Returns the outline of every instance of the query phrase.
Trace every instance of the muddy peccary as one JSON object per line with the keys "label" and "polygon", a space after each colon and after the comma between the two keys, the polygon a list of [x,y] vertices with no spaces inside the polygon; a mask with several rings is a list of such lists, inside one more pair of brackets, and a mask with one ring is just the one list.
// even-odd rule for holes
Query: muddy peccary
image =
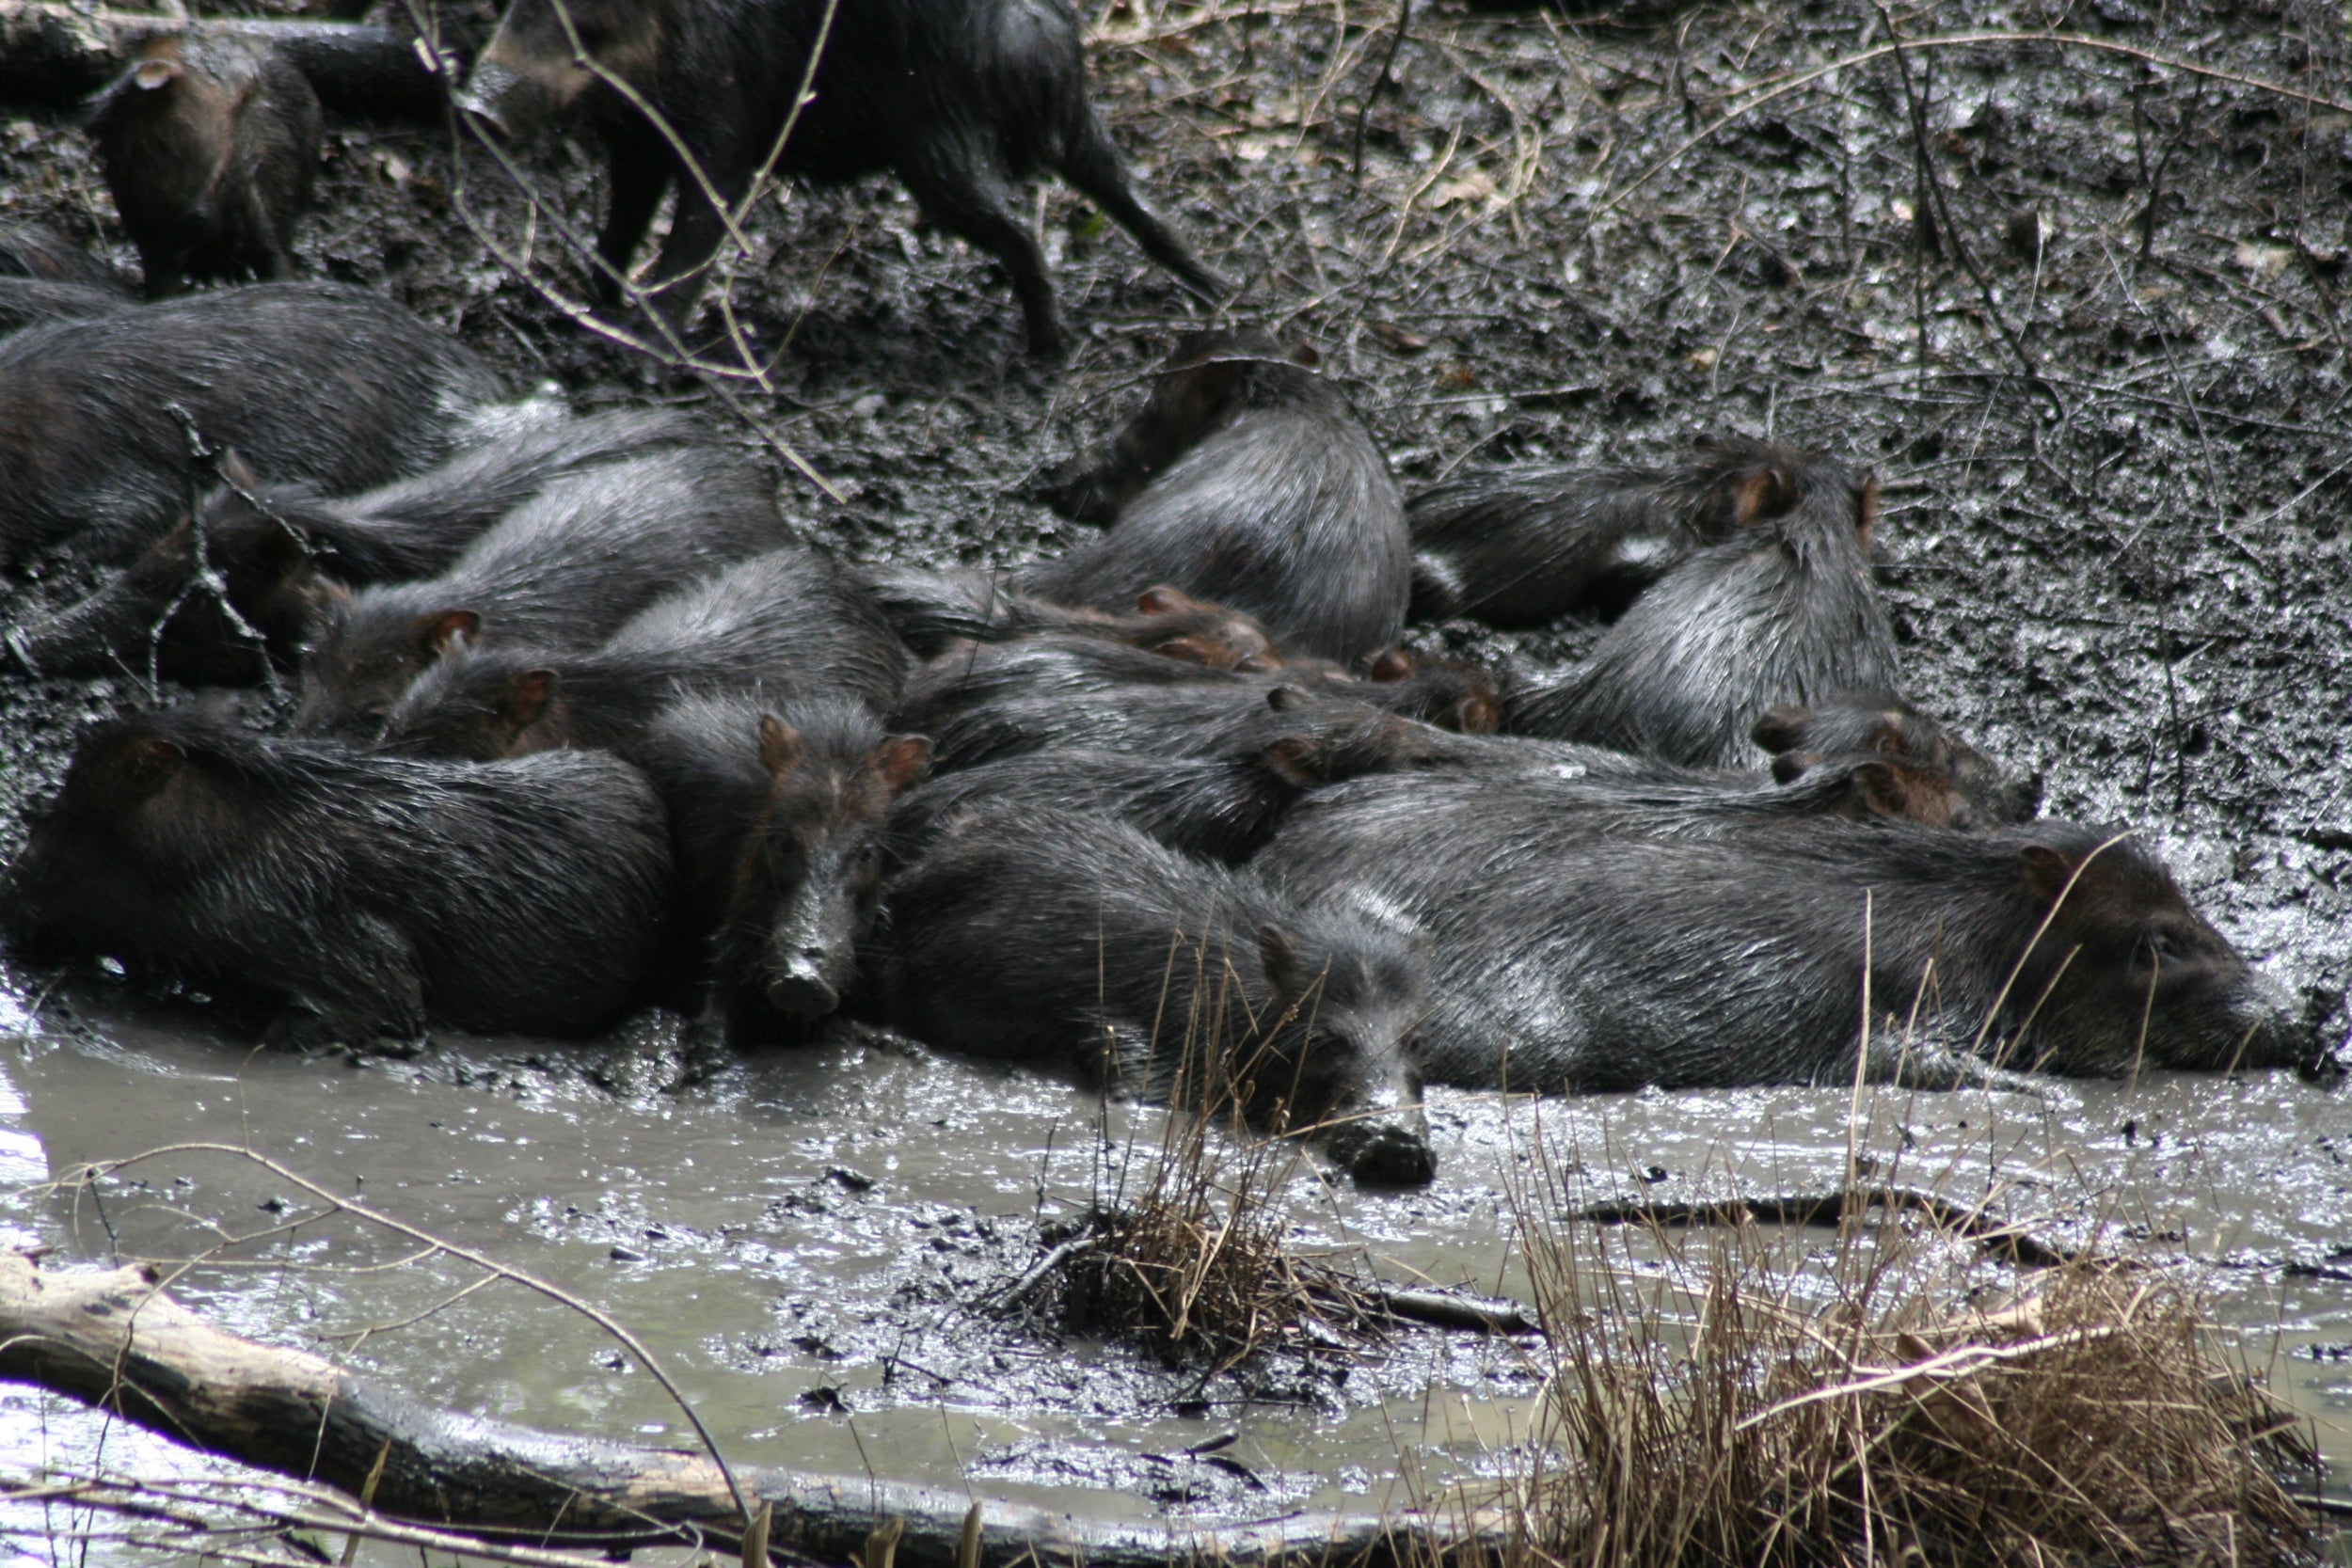
{"label": "muddy peccary", "polygon": [[668,936],[672,877],[665,820],[651,788],[636,770],[608,757],[565,753],[482,766],[371,757],[330,745],[270,740],[190,712],[153,712],[98,725],[79,744],[61,790],[0,884],[0,902],[12,935],[37,953],[115,958],[141,981],[180,981],[278,1008],[266,1038],[284,1047],[419,1041],[428,1026],[570,1036],[606,1029],[637,1002]]}
{"label": "muddy peccary", "polygon": [[1285,650],[1354,663],[1395,642],[1403,627],[1410,582],[1410,551],[1399,493],[1382,451],[1345,397],[1307,364],[1286,356],[1264,332],[1242,329],[1191,335],[1178,344],[1145,407],[1121,433],[1105,461],[1060,487],[1059,500],[1084,521],[1115,519],[1104,536],[1019,573],[1018,586],[1049,600],[1120,611],[1152,584],[1163,583],[1252,614]]}
{"label": "muddy peccary", "polygon": [[21,667],[32,673],[100,673],[122,667],[192,681],[246,685],[263,679],[272,662],[291,665],[320,625],[335,589],[431,577],[446,569],[483,531],[553,482],[617,459],[693,442],[698,426],[679,415],[655,411],[616,411],[577,419],[552,417],[409,478],[347,498],[326,498],[312,484],[267,484],[233,452],[219,460],[215,484],[195,508],[95,594],[43,622],[9,629],[1,640]]}
{"label": "muddy peccary", "polygon": [[284,278],[292,275],[291,238],[296,218],[309,204],[321,156],[323,123],[319,101],[303,72],[268,46],[228,36],[171,35],[148,42],[136,62],[99,95],[89,124],[108,188],[141,258],[150,299],[176,294],[190,281]]}
{"label": "muddy peccary", "polygon": [[133,302],[112,292],[70,283],[0,276],[0,334],[11,333],[23,327],[56,321],[80,320],[123,310]]}
{"label": "muddy peccary", "polygon": [[756,467],[718,448],[665,451],[589,469],[553,483],[481,536],[437,578],[332,593],[323,626],[303,657],[298,730],[373,733],[406,687],[433,662],[456,649],[501,643],[561,649],[593,646],[661,595],[732,562],[787,543],[771,489]]}
{"label": "muddy peccary", "polygon": [[272,481],[313,483],[329,495],[356,492],[432,467],[464,447],[507,433],[517,415],[493,373],[455,340],[376,293],[340,285],[303,282],[231,288],[82,320],[31,325],[0,340],[0,564],[68,535],[87,554],[119,558],[132,553],[184,514],[202,467],[191,451],[191,430],[213,448],[232,448]]}
{"label": "muddy peccary", "polygon": [[571,653],[523,643],[469,649],[441,657],[395,702],[383,724],[382,745],[421,754],[492,757],[571,745],[624,752],[672,700],[686,692],[744,689],[776,702],[788,695],[846,698],[879,713],[891,711],[906,672],[904,650],[862,586],[806,546],[790,546],[746,559],[655,601],[594,650]]}
{"label": "muddy peccary", "polygon": [[[1041,247],[1015,210],[1011,182],[1048,167],[1097,204],[1190,291],[1215,299],[1225,288],[1136,197],[1087,94],[1078,20],[1063,0],[872,0],[836,7],[826,0],[513,0],[458,97],[461,106],[517,139],[574,115],[592,124],[608,149],[610,194],[598,281],[610,304],[667,185],[678,187],[677,212],[652,275],[658,309],[682,323],[731,224],[709,199],[735,206],[765,166],[830,184],[885,170],[898,176],[931,220],[997,259],[1011,276],[1034,353],[1057,354],[1066,339]],[[792,115],[821,30],[827,28],[810,95]],[[599,78],[590,62],[627,85],[627,94]]]}
{"label": "muddy peccary", "polygon": [[1754,722],[1751,737],[1772,756],[1772,774],[1785,784],[1828,758],[1866,754],[1883,755],[1925,777],[1946,781],[1979,823],[2013,823],[2031,819],[2040,801],[2039,781],[2005,779],[1995,763],[1901,696],[1887,691],[1847,691],[1830,693],[1811,706],[1782,705],[1767,710]]}
{"label": "muddy peccary", "polygon": [[1763,762],[1749,736],[1756,720],[1775,704],[1811,704],[1841,689],[1896,689],[1899,684],[1892,632],[1872,581],[1868,545],[1876,512],[1876,482],[1831,457],[1783,448],[1758,448],[1770,462],[1756,480],[1772,496],[1733,537],[1693,554],[1644,594],[1597,643],[1583,665],[1562,682],[1512,694],[1505,721],[1515,732],[1590,742],[1691,767],[1748,767]]}
{"label": "muddy peccary", "polygon": [[1435,1170],[1421,1119],[1418,1073],[1406,1040],[1422,1002],[1422,967],[1409,941],[1349,910],[1296,907],[1245,874],[1178,854],[1128,825],[1082,812],[1008,807],[973,811],[951,821],[912,867],[891,880],[876,942],[887,1013],[895,1026],[941,1048],[1073,1072],[1118,1092],[1200,1105],[1237,1101],[1261,1121],[1295,1130],[1317,1126],[1337,1161],[1365,1181],[1421,1184]]}
{"label": "muddy peccary", "polygon": [[1406,509],[1415,554],[1412,613],[1417,620],[1469,616],[1505,629],[1544,626],[1568,611],[1590,610],[1613,618],[1643,590],[1698,547],[1723,539],[1784,505],[1782,470],[1769,449],[1752,441],[1704,441],[1693,460],[1676,467],[1531,465],[1463,474],[1415,494]]}
{"label": "muddy peccary", "polygon": [[921,736],[888,735],[865,704],[826,696],[789,699],[778,705],[743,693],[679,699],[656,718],[633,748],[671,808],[674,849],[680,876],[682,922],[712,983],[713,1000],[737,1041],[799,1037],[805,1022],[832,1011],[856,977],[860,946],[873,923],[886,863],[883,840],[894,802],[924,771],[930,748]]}
{"label": "muddy peccary", "polygon": [[1689,821],[1580,818],[1576,786],[1530,777],[1422,775],[1347,782],[1305,799],[1252,866],[1298,897],[1363,892],[1419,922],[1431,938],[1432,1006],[1423,1033],[1429,1075],[1443,1083],[1549,1092],[1851,1080],[1866,1037],[1871,1077],[1937,1087],[1983,1081],[1999,1067],[2118,1075],[2140,1067],[2211,1069],[2300,1065],[2312,1053],[2281,993],[2188,907],[2160,862],[2129,837],[2063,822],[1967,834],[1899,822],[1771,819],[1692,831]]}
{"label": "muddy peccary", "polygon": [[46,225],[29,222],[0,225],[0,277],[65,285],[113,296],[127,303],[128,292],[110,265]]}
{"label": "muddy peccary", "polygon": [[1001,575],[982,570],[892,566],[865,568],[862,573],[896,630],[918,657],[932,658],[953,642],[1010,641],[1049,632],[1101,638],[1218,669],[1267,670],[1284,662],[1266,629],[1248,614],[1194,597],[1164,583],[1138,594],[1131,612],[1120,613],[1059,605],[1019,591]]}

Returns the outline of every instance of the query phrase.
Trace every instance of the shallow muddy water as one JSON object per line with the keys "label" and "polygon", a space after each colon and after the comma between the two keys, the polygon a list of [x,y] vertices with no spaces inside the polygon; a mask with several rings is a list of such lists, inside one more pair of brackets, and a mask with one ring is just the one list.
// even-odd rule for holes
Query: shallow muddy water
{"label": "shallow muddy water", "polygon": [[[249,1146],[320,1185],[571,1290],[633,1326],[657,1351],[733,1460],[916,1481],[1106,1516],[1251,1517],[1300,1508],[1367,1508],[1521,1465],[1542,1370],[1534,1343],[1409,1329],[1333,1355],[1276,1354],[1259,1370],[1218,1377],[989,1311],[989,1298],[1041,1256],[1040,1230],[1148,1174],[1165,1120],[1043,1081],[866,1041],[747,1060],[694,1096],[665,1096],[652,1083],[668,1026],[657,1016],[610,1045],[580,1048],[449,1038],[420,1062],[359,1066],[253,1052],[167,1010],[82,989],[0,1015],[0,1240],[72,1259],[209,1257],[177,1287],[186,1303],[241,1333],[352,1359],[428,1402],[541,1426],[671,1445],[690,1441],[675,1407],[592,1323],[508,1284],[441,1305],[477,1275],[448,1259],[377,1269],[417,1247],[343,1218],[318,1219],[319,1198],[231,1154],[167,1151],[87,1189],[42,1189],[81,1164],[195,1142]],[[2339,1099],[2283,1075],[2050,1085],[2043,1095],[1865,1093],[1858,1139],[1882,1171],[2026,1222],[2038,1237],[2071,1244],[2090,1237],[2186,1262],[2257,1368],[2311,1419],[2340,1492],[2352,1469],[2352,1136]],[[1817,1190],[1836,1183],[1847,1154],[1848,1093],[1787,1089],[1527,1101],[1440,1092],[1430,1106],[1440,1176],[1426,1193],[1363,1193],[1300,1160],[1279,1189],[1296,1244],[1388,1276],[1525,1296],[1517,1219],[1539,1212],[1530,1158],[1538,1146],[1575,1198]],[[0,1463],[97,1458],[98,1419],[12,1390]],[[149,1465],[188,1464],[116,1432],[108,1458]],[[1826,1256],[1829,1231],[1797,1232],[1804,1256]],[[1214,1464],[1184,1451],[1232,1433]]]}

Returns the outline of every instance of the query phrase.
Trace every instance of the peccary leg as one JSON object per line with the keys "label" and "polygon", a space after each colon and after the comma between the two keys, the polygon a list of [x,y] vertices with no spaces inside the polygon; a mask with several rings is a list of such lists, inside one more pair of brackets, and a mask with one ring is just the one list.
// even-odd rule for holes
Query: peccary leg
{"label": "peccary leg", "polygon": [[608,137],[609,182],[607,219],[597,245],[597,253],[610,272],[599,269],[594,282],[596,299],[610,309],[624,300],[623,283],[633,257],[650,225],[672,172],[667,153],[642,136]]}
{"label": "peccary leg", "polygon": [[290,992],[294,1005],[270,1026],[266,1042],[279,1049],[310,1050],[341,1045],[392,1046],[405,1054],[421,1048],[426,1033],[426,1017],[415,954],[406,935],[374,916],[358,913],[316,927],[316,945],[277,955],[258,967],[259,977]]}
{"label": "peccary leg", "polygon": [[1059,356],[1068,342],[1042,252],[1034,235],[1013,215],[1008,187],[999,172],[975,157],[960,167],[900,170],[903,180],[928,216],[935,223],[997,259],[1008,271],[1025,313],[1029,351],[1040,358]]}
{"label": "peccary leg", "polygon": [[1057,168],[1063,179],[1132,235],[1150,257],[1204,302],[1216,304],[1230,292],[1229,284],[1197,260],[1170,228],[1135,194],[1118,153],[1096,116],[1089,108]]}

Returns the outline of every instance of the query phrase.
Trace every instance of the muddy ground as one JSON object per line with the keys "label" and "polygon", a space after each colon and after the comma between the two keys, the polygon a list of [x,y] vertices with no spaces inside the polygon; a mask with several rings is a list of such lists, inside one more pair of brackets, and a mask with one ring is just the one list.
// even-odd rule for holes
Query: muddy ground
{"label": "muddy ground", "polygon": [[[1829,446],[1872,464],[1884,485],[1883,575],[1915,696],[2043,787],[2050,814],[2128,824],[2158,843],[2213,919],[2343,1037],[2352,804],[2343,753],[2352,705],[2352,372],[2343,295],[2352,285],[2352,42],[2338,7],[2106,0],[1981,7],[1714,6],[1485,14],[1422,0],[1389,66],[1395,10],[1327,0],[1115,1],[1093,15],[1097,91],[1141,180],[1241,292],[1235,309],[1313,341],[1411,483],[1513,459],[1664,458],[1721,429]],[[1197,1372],[957,1316],[959,1303],[1035,1256],[1038,1220],[1102,1187],[1096,1110],[1061,1088],[846,1043],[813,1058],[748,1062],[696,1101],[664,1099],[644,1060],[675,1039],[661,1018],[593,1051],[457,1040],[419,1065],[362,1069],[247,1057],[242,1043],[88,986],[14,976],[8,1077],[24,1178],[188,1134],[247,1138],[411,1196],[423,1217],[565,1271],[616,1307],[674,1318],[705,1281],[749,1287],[679,1337],[728,1433],[769,1456],[1240,1510],[1395,1486],[1424,1446],[1474,1473],[1524,1433],[1534,1378],[1518,1352],[1413,1336],[1338,1380],[1312,1355],[1201,1392]],[[779,467],[787,510],[848,559],[1007,562],[1062,546],[1077,531],[1019,497],[1034,476],[1108,430],[1196,308],[1060,188],[1035,198],[1078,344],[1064,365],[1032,364],[1002,278],[881,181],[766,202],[732,305],[768,381],[729,394],[842,498]],[[2115,1213],[2209,1263],[2230,1321],[2280,1331],[2278,1375],[2352,1462],[2352,1102],[2289,1080],[2069,1086],[2022,1117],[1971,1097],[1924,1097],[1894,1113],[1968,1181],[2064,1226]],[[309,271],[388,290],[529,382],[553,378],[580,405],[647,397],[713,404],[709,384],[583,337],[549,301],[580,290],[559,230],[594,211],[595,163],[576,147],[538,154],[539,205],[437,128],[339,125],[301,257]],[[1452,1281],[1511,1285],[1507,1179],[1527,1115],[1467,1095],[1439,1101],[1441,1182],[1423,1197],[1358,1196],[1297,1176],[1300,1233]],[[1842,1094],[1604,1099],[1556,1118],[1613,1150],[1596,1180],[1767,1180],[1843,1151]],[[550,1422],[663,1421],[584,1338],[521,1358],[500,1319],[383,1337],[358,1353],[456,1402]],[[42,218],[132,262],[79,133],[53,117],[0,125],[0,216]],[[149,696],[130,672],[111,682],[0,682],[0,848],[87,718]],[[1414,634],[1523,672],[1572,658],[1590,626],[1501,638],[1463,623]],[[214,1298],[253,1332],[315,1333],[245,1275]],[[0,589],[0,621],[66,597],[81,577],[60,566]],[[63,1207],[27,1198],[9,1208],[16,1229],[88,1249]],[[354,1284],[304,1309],[345,1326],[403,1309]],[[1176,1451],[1226,1429],[1248,1432],[1249,1481]],[[217,1171],[182,1209],[221,1220],[251,1196]],[[465,1151],[429,1154],[428,1132],[463,1127]]]}

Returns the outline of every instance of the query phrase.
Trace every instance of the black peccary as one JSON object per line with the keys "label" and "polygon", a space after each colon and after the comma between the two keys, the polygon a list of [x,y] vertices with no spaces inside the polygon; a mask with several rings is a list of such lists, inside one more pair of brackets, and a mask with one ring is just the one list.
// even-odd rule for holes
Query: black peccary
{"label": "black peccary", "polygon": [[1412,613],[1420,621],[1468,615],[1502,628],[1539,627],[1572,610],[1620,614],[1634,596],[1693,551],[1786,506],[1778,453],[1762,443],[1737,437],[1704,441],[1692,461],[1673,467],[1528,465],[1463,474],[1413,495],[1406,509],[1415,554]]}
{"label": "black peccary", "polygon": [[1697,825],[1686,801],[1652,817],[1581,816],[1577,786],[1534,777],[1422,775],[1347,782],[1305,799],[1252,866],[1297,897],[1365,893],[1420,923],[1431,938],[1432,1007],[1423,1031],[1428,1075],[1442,1083],[1546,1092],[1851,1080],[1863,1038],[1867,971],[1868,1076],[1931,1087],[1985,1081],[2002,1067],[2118,1075],[2139,1067],[2213,1069],[2304,1064],[2312,1054],[2280,991],[2188,907],[2161,863],[2132,839],[2058,821],[1979,833],[1777,815]]}
{"label": "black peccary", "polygon": [[11,333],[23,327],[56,321],[81,320],[123,310],[134,302],[117,293],[72,283],[0,275],[0,334]]}
{"label": "black peccary", "polygon": [[[1311,671],[1295,679],[1288,670],[1266,674],[1210,668],[1090,638],[1042,634],[1014,642],[967,644],[930,660],[912,677],[899,711],[910,726],[935,736],[945,764],[961,767],[990,756],[1057,744],[1123,746],[1131,740],[1110,738],[1124,730],[1144,749],[1168,754],[1199,754],[1198,742],[1208,736],[1227,736],[1233,721],[1254,721],[1275,701],[1361,703],[1447,724],[1492,724],[1493,690],[1471,667],[1435,662],[1395,681],[1364,680]],[[1156,744],[1142,737],[1165,724],[1168,741]]]}
{"label": "black peccary", "polygon": [[[157,673],[199,683],[249,684],[263,679],[272,662],[291,664],[320,626],[335,589],[431,577],[446,569],[486,528],[556,481],[618,459],[692,443],[698,426],[674,412],[626,410],[572,419],[550,415],[426,471],[355,496],[328,499],[310,484],[267,484],[233,452],[222,456],[215,488],[112,580],[83,601],[40,623],[8,629],[4,642],[20,665],[32,672],[100,673],[121,667],[144,673],[151,654]],[[199,579],[206,568],[218,576],[218,586]]]}
{"label": "black peccary", "polygon": [[771,485],[755,467],[720,449],[678,449],[608,464],[554,482],[482,535],[439,578],[333,594],[324,624],[303,657],[299,731],[373,732],[412,680],[446,653],[490,642],[561,649],[593,646],[662,595],[722,566],[787,543]]}
{"label": "black peccary", "polygon": [[687,692],[746,689],[776,702],[787,694],[849,698],[882,714],[896,705],[905,674],[905,650],[862,586],[805,546],[793,545],[755,555],[656,600],[593,650],[572,652],[511,642],[449,654],[420,676],[392,706],[383,724],[382,745],[423,754],[487,757],[516,754],[564,744],[624,752],[673,699]]}
{"label": "black peccary", "polygon": [[1830,456],[1772,448],[1773,505],[1757,510],[1736,535],[1692,555],[1641,595],[1597,643],[1582,666],[1560,682],[1511,694],[1505,725],[1519,733],[1581,740],[1695,768],[1757,766],[1764,760],[1749,736],[1756,718],[1777,704],[1813,704],[1840,689],[1893,689],[1899,686],[1893,635],[1871,578],[1869,534],[1876,514],[1876,481]]}
{"label": "black peccary", "polygon": [[1345,397],[1313,370],[1286,356],[1263,331],[1240,329],[1190,335],[1178,343],[1146,406],[1121,434],[1104,463],[1066,485],[1063,497],[1085,521],[1116,515],[1104,536],[1019,572],[1018,586],[1049,601],[1122,610],[1152,584],[1164,583],[1255,616],[1283,649],[1353,664],[1395,642],[1403,627],[1410,584],[1410,550],[1400,495],[1380,447]]}
{"label": "black peccary", "polygon": [[69,286],[113,297],[119,303],[128,303],[128,291],[109,264],[44,224],[27,222],[0,225],[0,277]]}
{"label": "black peccary", "polygon": [[682,923],[713,983],[713,1001],[738,1042],[799,1038],[806,1021],[833,1011],[858,974],[859,949],[873,923],[886,863],[884,838],[895,800],[924,772],[930,748],[920,736],[887,735],[866,705],[834,696],[794,697],[778,705],[740,692],[681,698],[660,714],[631,747],[670,807],[674,850],[680,877]]}
{"label": "black peccary", "polygon": [[200,471],[177,407],[212,447],[236,449],[256,471],[278,482],[310,482],[330,495],[355,492],[435,466],[464,447],[504,434],[516,417],[495,374],[458,341],[377,293],[337,284],[290,283],[222,289],[130,310],[25,327],[0,340],[0,565],[31,548],[71,536],[90,555],[128,556],[184,514]]}
{"label": "black peccary", "polygon": [[[1225,287],[1136,196],[1087,94],[1078,19],[1062,0],[513,0],[457,102],[516,138],[577,114],[597,131],[608,149],[610,201],[597,252],[610,273],[597,278],[610,303],[665,190],[675,182],[678,207],[653,274],[658,308],[682,322],[728,229],[711,196],[731,207],[742,200],[764,165],[822,183],[840,183],[881,170],[896,174],[931,220],[997,259],[1011,276],[1034,353],[1057,354],[1067,340],[1041,250],[1014,208],[1012,182],[1048,167],[1097,204],[1190,291],[1214,300]],[[806,99],[779,150],[778,141],[826,20],[831,26]],[[621,80],[665,121],[675,143],[641,108],[589,70],[589,59]]]}
{"label": "black peccary", "polygon": [[999,574],[975,569],[940,570],[917,567],[864,567],[862,574],[910,651],[923,658],[935,657],[954,642],[1011,641],[1048,632],[1100,638],[1218,669],[1265,669],[1281,664],[1281,657],[1265,628],[1247,613],[1194,597],[1164,583],[1138,594],[1131,613],[1118,613],[1057,604],[1019,591]]}
{"label": "black peccary", "polygon": [[1922,775],[1946,781],[1980,823],[2015,823],[2033,818],[2041,794],[2039,780],[2007,780],[1994,762],[1900,695],[1885,691],[1833,691],[1811,707],[1782,704],[1757,717],[1751,733],[1756,744],[1772,754],[1772,773],[1786,783],[1826,758],[1862,754],[1883,755]]}
{"label": "black peccary", "polygon": [[950,821],[914,865],[890,881],[876,941],[884,1003],[893,1026],[942,1048],[1073,1072],[1120,1092],[1205,1107],[1237,1102],[1263,1125],[1315,1131],[1335,1159],[1363,1181],[1425,1183],[1435,1171],[1420,1110],[1419,1076],[1407,1039],[1422,1002],[1422,967],[1409,941],[1349,910],[1295,907],[1244,873],[1178,854],[1129,825],[1089,813],[1010,807],[972,811]]}
{"label": "black peccary", "polygon": [[98,725],[79,744],[61,790],[0,884],[0,903],[12,934],[37,953],[115,958],[140,980],[183,982],[279,1008],[266,1037],[283,1047],[419,1041],[428,1026],[577,1037],[605,1029],[639,1002],[668,939],[672,877],[665,817],[651,788],[638,771],[610,757],[565,753],[482,766],[367,756],[329,745],[269,740],[221,721],[183,711],[148,713]]}
{"label": "black peccary", "polygon": [[176,294],[190,281],[286,278],[292,275],[291,240],[295,221],[310,202],[324,143],[322,107],[309,81],[291,62],[266,45],[229,36],[167,35],[145,44],[137,60],[99,95],[88,124],[109,190],[141,258],[150,299]]}

